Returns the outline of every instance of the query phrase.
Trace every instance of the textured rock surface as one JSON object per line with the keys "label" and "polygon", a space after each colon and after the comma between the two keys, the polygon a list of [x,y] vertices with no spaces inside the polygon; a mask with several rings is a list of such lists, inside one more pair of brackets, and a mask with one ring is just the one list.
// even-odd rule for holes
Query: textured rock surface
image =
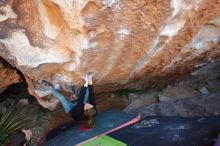
{"label": "textured rock surface", "polygon": [[95,73],[95,81],[97,92],[115,90],[122,88],[133,87],[140,88],[151,86],[163,85],[168,83],[191,71],[200,64],[220,57],[220,0],[141,0],[137,1],[129,0],[96,0],[92,1],[86,0],[4,0],[0,2],[0,55],[9,62],[14,65],[24,74],[29,85],[29,92],[38,98],[39,103],[45,107],[52,109],[56,108],[58,101],[50,96],[48,92],[42,89],[38,83],[38,79],[46,79],[54,84],[59,85],[67,92],[66,86],[73,84],[77,86],[81,85],[83,81],[80,76],[85,73],[91,71]]}
{"label": "textured rock surface", "polygon": [[12,84],[15,83],[17,83],[21,81],[21,79],[19,75],[17,74],[17,70],[14,68],[3,59],[0,56],[0,93],[7,87]]}
{"label": "textured rock surface", "polygon": [[220,94],[206,94],[208,95],[204,95],[190,98],[182,99],[182,100],[166,102],[156,103],[130,111],[131,112],[135,113],[139,113],[148,116],[194,116],[205,116],[216,115],[220,115],[220,105],[219,107],[220,99]]}
{"label": "textured rock surface", "polygon": [[199,96],[200,94],[200,92],[195,90],[195,89],[185,86],[176,86],[174,87],[168,86],[162,93],[158,94],[159,98],[159,101],[173,101],[179,99],[190,97],[192,97]]}
{"label": "textured rock surface", "polygon": [[157,93],[155,92],[149,92],[147,93],[141,93],[137,94],[133,93],[128,94],[128,97],[130,101],[130,104],[127,105],[125,109],[123,109],[124,112],[129,111],[133,109],[135,109],[139,107],[143,107],[143,106],[157,102],[158,102],[158,100]]}

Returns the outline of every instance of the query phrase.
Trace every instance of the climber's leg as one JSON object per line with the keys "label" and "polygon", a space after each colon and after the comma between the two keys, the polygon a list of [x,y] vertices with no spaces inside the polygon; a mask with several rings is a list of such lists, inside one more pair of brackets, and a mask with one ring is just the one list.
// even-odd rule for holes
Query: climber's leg
{"label": "climber's leg", "polygon": [[94,92],[93,83],[92,79],[93,75],[93,74],[91,71],[89,74],[88,72],[88,76],[89,88],[89,103],[92,104],[96,109],[96,100]]}
{"label": "climber's leg", "polygon": [[96,98],[95,97],[93,85],[89,85],[89,103],[92,104],[96,109]]}
{"label": "climber's leg", "polygon": [[84,76],[81,77],[85,80],[85,82],[82,88],[81,89],[80,94],[79,92],[79,97],[77,101],[77,104],[83,105],[87,103],[88,103],[88,99],[89,93],[88,87],[89,83],[87,74]]}
{"label": "climber's leg", "polygon": [[77,101],[77,104],[83,104],[87,103],[88,99],[88,93],[89,95],[88,91],[89,93],[88,88],[88,84],[86,87],[84,84],[83,88],[82,86],[79,94],[79,97]]}

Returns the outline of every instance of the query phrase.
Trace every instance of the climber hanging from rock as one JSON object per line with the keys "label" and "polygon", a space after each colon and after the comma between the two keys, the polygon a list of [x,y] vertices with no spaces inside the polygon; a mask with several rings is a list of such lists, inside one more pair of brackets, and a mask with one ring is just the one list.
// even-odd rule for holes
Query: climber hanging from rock
{"label": "climber hanging from rock", "polygon": [[93,73],[87,73],[83,78],[85,81],[84,85],[83,85],[79,94],[79,98],[73,103],[72,103],[63,96],[59,91],[59,90],[54,88],[53,85],[48,82],[44,80],[41,81],[41,85],[51,89],[52,93],[61,103],[66,113],[70,115],[73,119],[78,121],[87,119],[87,127],[90,128],[94,128],[95,126],[95,117],[97,112],[96,109],[96,101],[93,88],[92,81]]}

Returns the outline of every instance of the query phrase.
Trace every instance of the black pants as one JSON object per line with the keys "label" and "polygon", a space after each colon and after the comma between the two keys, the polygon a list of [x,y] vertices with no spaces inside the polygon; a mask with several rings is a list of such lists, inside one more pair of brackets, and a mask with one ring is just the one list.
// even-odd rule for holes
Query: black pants
{"label": "black pants", "polygon": [[83,86],[81,89],[80,94],[79,92],[79,97],[77,101],[77,104],[83,104],[87,88],[89,89],[89,97],[88,101],[90,105],[91,103],[94,107],[95,109],[96,107],[96,98],[95,97],[93,85],[89,85],[88,87]]}

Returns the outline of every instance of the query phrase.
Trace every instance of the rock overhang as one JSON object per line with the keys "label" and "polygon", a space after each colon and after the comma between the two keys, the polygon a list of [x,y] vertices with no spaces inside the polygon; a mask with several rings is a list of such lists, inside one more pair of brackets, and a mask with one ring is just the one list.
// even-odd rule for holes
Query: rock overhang
{"label": "rock overhang", "polygon": [[144,88],[150,86],[157,86],[166,84],[194,70],[198,64],[219,58],[220,54],[219,44],[220,40],[220,25],[219,21],[220,13],[220,4],[218,0],[209,1],[207,0],[201,0],[197,1],[193,0],[146,1],[114,0],[97,0],[93,1],[83,0],[47,0],[37,1],[16,0],[12,1],[5,1],[0,7],[0,56],[20,70],[24,75],[29,85],[29,90],[45,108],[56,109],[58,101],[51,96],[49,91],[42,89],[38,81],[43,79],[60,86],[65,92],[69,92],[67,87],[73,85],[79,88],[83,83],[82,75],[88,72],[95,72],[94,82],[96,85],[97,92],[103,92],[117,90],[123,88]]}

